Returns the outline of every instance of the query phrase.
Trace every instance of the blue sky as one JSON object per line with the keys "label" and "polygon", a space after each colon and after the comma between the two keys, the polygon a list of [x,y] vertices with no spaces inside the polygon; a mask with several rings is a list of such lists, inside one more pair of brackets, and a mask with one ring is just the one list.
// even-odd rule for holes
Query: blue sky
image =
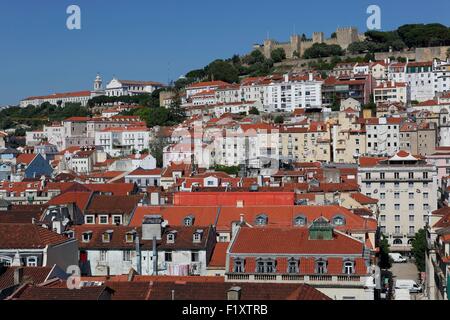
{"label": "blue sky", "polygon": [[[409,1],[375,0],[318,1],[262,0],[254,1],[244,0],[210,1],[198,0],[189,1],[175,0],[129,0],[125,1],[107,0],[67,0],[12,1],[0,0],[0,104],[16,104],[22,98],[32,95],[41,95],[50,93],[91,89],[96,73],[100,71],[106,83],[115,75],[122,79],[166,81],[178,78],[189,70],[202,67],[214,59],[228,57],[249,52],[253,43],[261,43],[268,33],[273,38],[286,41],[293,32],[310,34],[314,31],[324,31],[327,37],[339,26],[356,26],[361,32],[366,31],[367,7],[371,4],[378,4],[382,10],[382,29],[389,30],[406,23],[426,23],[433,22],[448,23],[450,4],[448,0]],[[69,31],[66,27],[66,8],[72,4],[80,5],[82,15],[82,30]]]}

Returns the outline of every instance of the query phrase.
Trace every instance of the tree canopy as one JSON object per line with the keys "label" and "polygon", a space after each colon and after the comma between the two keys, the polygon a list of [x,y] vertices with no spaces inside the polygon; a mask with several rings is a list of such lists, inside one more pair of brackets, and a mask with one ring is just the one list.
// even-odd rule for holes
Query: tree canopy
{"label": "tree canopy", "polygon": [[427,247],[427,237],[426,230],[424,229],[420,229],[416,234],[414,240],[413,238],[412,247],[412,253],[415,259],[415,263],[420,273],[425,271],[425,258]]}
{"label": "tree canopy", "polygon": [[315,43],[309,48],[305,50],[303,57],[305,59],[309,59],[326,57],[335,56],[340,56],[344,54],[344,52],[342,49],[339,45],[328,45],[324,43]]}
{"label": "tree canopy", "polygon": [[271,53],[271,59],[276,63],[280,62],[286,59],[286,54],[284,49],[282,48],[275,48]]}

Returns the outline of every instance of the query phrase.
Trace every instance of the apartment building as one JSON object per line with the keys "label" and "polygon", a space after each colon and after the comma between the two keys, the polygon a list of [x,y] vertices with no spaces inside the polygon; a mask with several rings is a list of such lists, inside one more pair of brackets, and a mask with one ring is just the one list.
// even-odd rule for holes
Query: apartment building
{"label": "apartment building", "polygon": [[318,122],[314,122],[305,127],[295,127],[283,126],[280,130],[280,142],[279,146],[280,158],[288,161],[291,160],[297,162],[313,162],[317,161],[326,162],[330,162],[332,157],[331,146],[331,137],[329,129],[325,123]]}
{"label": "apartment building", "polygon": [[339,163],[357,163],[357,160],[360,155],[366,154],[366,133],[364,125],[358,121],[356,113],[350,110],[339,112],[337,120],[331,128],[333,155],[333,161]]}
{"label": "apartment building", "polygon": [[362,193],[378,200],[380,231],[387,236],[392,252],[407,252],[411,250],[412,241],[416,233],[428,223],[431,212],[437,209],[437,171],[435,166],[427,164],[425,160],[416,157],[405,151],[401,151],[389,158],[361,158],[358,174],[358,181]]}
{"label": "apartment building", "polygon": [[366,150],[368,155],[393,155],[400,150],[400,126],[403,120],[402,118],[392,117],[387,118],[370,118],[361,120],[365,123],[366,133]]}
{"label": "apartment building", "polygon": [[410,103],[410,92],[409,87],[407,83],[403,83],[391,81],[387,82],[384,82],[375,87],[373,92],[374,98],[375,103],[384,102],[399,102],[405,104]]}
{"label": "apartment building", "polygon": [[131,127],[117,128],[107,128],[95,133],[95,143],[96,147],[101,147],[105,152],[114,157],[122,155],[129,155],[134,152],[141,152],[145,149],[149,149],[149,129],[146,127]]}
{"label": "apartment building", "polygon": [[435,123],[431,122],[423,122],[419,124],[412,122],[406,122],[401,125],[400,130],[400,150],[404,150],[414,155],[420,155],[425,156],[430,155],[434,153],[436,149],[437,137],[437,127]]}
{"label": "apartment building", "polygon": [[283,81],[277,82],[273,82],[267,86],[267,100],[264,104],[269,112],[291,112],[298,108],[319,107],[322,105],[321,97],[322,97],[321,89],[322,81],[310,74],[307,76],[290,76],[287,73],[284,77]]}

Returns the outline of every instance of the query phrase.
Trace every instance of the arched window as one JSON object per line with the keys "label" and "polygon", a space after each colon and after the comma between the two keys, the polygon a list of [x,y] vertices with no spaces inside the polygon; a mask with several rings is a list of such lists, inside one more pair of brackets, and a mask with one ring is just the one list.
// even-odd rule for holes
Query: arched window
{"label": "arched window", "polygon": [[338,226],[346,225],[345,224],[345,218],[343,216],[339,215],[337,216],[335,216],[332,220],[333,225]]}
{"label": "arched window", "polygon": [[343,273],[349,275],[350,275],[354,273],[354,269],[355,265],[354,261],[346,260],[345,262],[344,260]]}
{"label": "arched window", "polygon": [[326,274],[327,272],[327,261],[323,259],[320,259],[316,261],[315,269],[315,273],[320,274]]}
{"label": "arched window", "polygon": [[409,239],[408,241],[408,245],[412,245],[414,240],[415,239]]}
{"label": "arched window", "polygon": [[0,266],[4,266],[7,267],[11,266],[12,262],[12,258],[4,256],[0,256]]}
{"label": "arched window", "polygon": [[297,226],[306,226],[307,222],[307,218],[304,216],[300,215],[300,216],[295,217],[294,221],[294,225]]}
{"label": "arched window", "polygon": [[255,224],[258,225],[267,225],[268,221],[268,219],[267,215],[263,214],[259,215],[258,215],[255,220]]}
{"label": "arched window", "polygon": [[297,259],[293,258],[292,258],[288,260],[288,264],[287,273],[291,274],[298,273],[299,271],[299,261]]}
{"label": "arched window", "polygon": [[183,223],[184,221],[184,226],[192,226],[194,223],[194,216],[190,215],[190,216],[185,217]]}
{"label": "arched window", "polygon": [[27,257],[26,262],[28,267],[37,267],[38,261],[37,257],[33,256],[29,257]]}
{"label": "arched window", "polygon": [[245,272],[244,265],[244,259],[242,259],[238,258],[234,260],[233,272],[234,271],[236,273],[243,273]]}
{"label": "arched window", "polygon": [[401,239],[395,239],[393,242],[394,245],[402,245],[403,243]]}
{"label": "arched window", "polygon": [[256,273],[275,273],[276,271],[276,261],[273,259],[266,259],[260,258],[256,260]]}

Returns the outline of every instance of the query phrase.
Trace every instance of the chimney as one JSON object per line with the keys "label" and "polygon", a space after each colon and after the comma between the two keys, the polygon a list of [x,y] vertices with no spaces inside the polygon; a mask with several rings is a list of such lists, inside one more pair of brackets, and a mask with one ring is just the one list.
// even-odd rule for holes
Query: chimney
{"label": "chimney", "polygon": [[243,224],[245,220],[244,219],[244,214],[240,214],[240,223]]}
{"label": "chimney", "polygon": [[19,267],[14,270],[14,285],[16,286],[21,284],[23,280],[23,274],[24,270],[23,267]]}
{"label": "chimney", "polygon": [[162,239],[162,224],[163,220],[161,215],[147,215],[149,216],[144,216],[144,218],[142,226],[142,240],[153,240],[155,237],[157,241]]}
{"label": "chimney", "polygon": [[241,288],[236,286],[229,289],[227,293],[227,300],[230,301],[239,301],[241,298]]}

